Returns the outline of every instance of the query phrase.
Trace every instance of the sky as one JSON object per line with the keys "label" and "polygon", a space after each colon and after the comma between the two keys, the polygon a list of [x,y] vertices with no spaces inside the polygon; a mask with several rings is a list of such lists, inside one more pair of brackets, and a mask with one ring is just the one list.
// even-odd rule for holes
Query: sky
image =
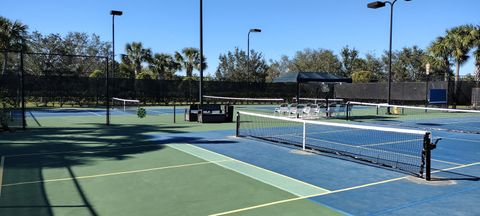
{"label": "sky", "polygon": [[[262,28],[262,33],[251,33],[250,38],[250,48],[262,53],[266,60],[278,60],[283,54],[293,58],[296,52],[306,48],[331,50],[338,55],[341,49],[346,46],[357,49],[361,55],[373,54],[379,57],[389,46],[389,24],[390,12],[389,7],[370,9],[366,6],[371,0],[203,0],[203,23],[204,51],[209,67],[205,70],[206,74],[214,74],[218,64],[219,55],[232,51],[236,48],[247,50],[247,36],[250,28]],[[187,47],[199,47],[199,0],[36,0],[0,0],[0,15],[13,20],[18,20],[28,25],[30,31],[38,31],[43,34],[58,33],[64,35],[70,32],[83,32],[99,35],[103,41],[111,41],[112,35],[111,28],[112,22],[110,10],[120,10],[124,12],[123,16],[115,18],[115,40],[117,57],[124,52],[125,43],[139,41],[156,53],[173,53]],[[436,37],[444,35],[446,29],[465,24],[480,25],[480,0],[414,0],[410,1],[398,0],[394,6],[393,31],[393,50],[416,45],[424,50]],[[474,72],[474,63],[471,59],[461,69],[462,75]]]}

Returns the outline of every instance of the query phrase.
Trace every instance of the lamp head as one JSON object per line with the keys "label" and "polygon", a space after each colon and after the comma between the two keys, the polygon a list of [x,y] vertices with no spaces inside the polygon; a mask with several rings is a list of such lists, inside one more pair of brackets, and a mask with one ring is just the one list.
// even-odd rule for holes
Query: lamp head
{"label": "lamp head", "polygon": [[373,9],[375,9],[380,8],[385,6],[386,4],[385,2],[377,1],[373,2],[371,2],[367,4],[367,7]]}
{"label": "lamp head", "polygon": [[123,15],[123,12],[121,11],[111,10],[110,14],[114,16],[119,16]]}
{"label": "lamp head", "polygon": [[259,29],[250,29],[249,32],[260,32],[263,30]]}

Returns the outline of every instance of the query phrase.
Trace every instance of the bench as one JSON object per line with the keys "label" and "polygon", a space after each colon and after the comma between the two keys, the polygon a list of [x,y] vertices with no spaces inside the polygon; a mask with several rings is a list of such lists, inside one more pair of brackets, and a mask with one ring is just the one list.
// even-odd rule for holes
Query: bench
{"label": "bench", "polygon": [[210,104],[205,104],[201,106],[199,105],[190,105],[190,109],[185,110],[185,121],[197,121],[201,123],[216,123],[229,122],[233,122],[233,106],[226,105]]}

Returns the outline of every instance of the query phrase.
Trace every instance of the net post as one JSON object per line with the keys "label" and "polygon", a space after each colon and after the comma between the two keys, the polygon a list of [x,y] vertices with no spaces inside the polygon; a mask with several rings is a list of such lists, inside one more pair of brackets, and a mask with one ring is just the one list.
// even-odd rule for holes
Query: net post
{"label": "net post", "polygon": [[236,137],[239,137],[240,133],[239,135],[240,125],[240,114],[241,113],[237,112],[236,119]]}
{"label": "net post", "polygon": [[173,123],[176,123],[176,106],[174,101],[173,108]]}
{"label": "net post", "polygon": [[302,148],[305,152],[306,148],[306,124],[307,123],[303,122],[303,126],[302,141]]}
{"label": "net post", "polygon": [[425,158],[425,179],[428,181],[432,180],[431,179],[431,144],[430,133],[426,133],[424,137],[424,146]]}
{"label": "net post", "polygon": [[349,116],[350,118],[349,113],[350,115],[349,110],[350,105],[347,101],[346,105],[345,110],[346,108],[345,113],[346,119],[347,121],[351,119],[349,119]]}

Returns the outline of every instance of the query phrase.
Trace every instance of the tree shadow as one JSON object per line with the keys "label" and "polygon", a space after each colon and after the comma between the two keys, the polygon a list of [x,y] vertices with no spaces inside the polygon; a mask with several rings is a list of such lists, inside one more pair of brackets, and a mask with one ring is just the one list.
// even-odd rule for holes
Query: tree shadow
{"label": "tree shadow", "polygon": [[[158,140],[146,133],[159,133],[172,134],[187,133],[181,130],[190,127],[183,125],[117,125],[105,126],[101,124],[86,124],[80,127],[53,128],[40,128],[30,129],[26,131],[0,135],[3,139],[0,143],[0,156],[6,156],[3,182],[3,186],[23,182],[37,182],[27,185],[2,187],[2,192],[0,196],[0,215],[34,215],[47,216],[54,215],[53,208],[82,208],[86,215],[98,215],[81,186],[72,168],[81,165],[95,166],[99,159],[114,160],[127,160],[141,154],[165,149],[165,144],[176,143],[209,144],[216,144],[229,143],[229,141],[210,140],[202,137],[180,136],[169,136],[165,139]],[[51,204],[46,193],[45,182],[43,171],[47,168],[64,168],[68,171],[69,179],[82,203],[78,205],[59,205]]]}

